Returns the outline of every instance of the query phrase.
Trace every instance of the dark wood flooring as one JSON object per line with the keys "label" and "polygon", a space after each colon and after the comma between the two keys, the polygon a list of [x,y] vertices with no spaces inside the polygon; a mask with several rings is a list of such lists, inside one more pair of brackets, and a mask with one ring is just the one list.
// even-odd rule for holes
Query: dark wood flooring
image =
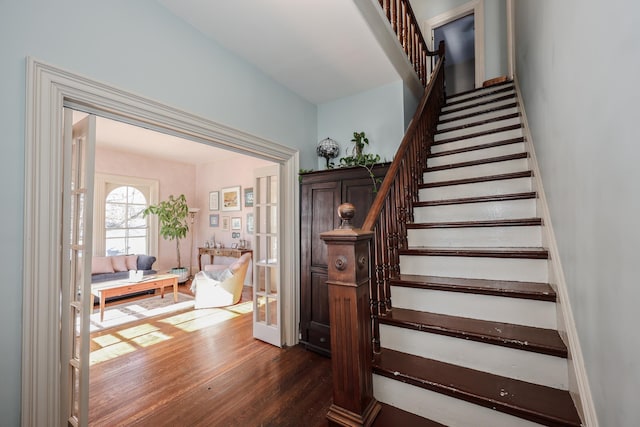
{"label": "dark wood flooring", "polygon": [[[281,349],[254,339],[252,335],[251,294],[247,287],[241,303],[225,309],[205,310],[190,310],[157,317],[98,332],[91,335],[92,356],[100,362],[93,362],[90,371],[90,426],[100,426],[327,426],[325,415],[331,403],[331,360],[297,346],[286,349]],[[187,286],[183,285],[180,292],[188,293]]]}

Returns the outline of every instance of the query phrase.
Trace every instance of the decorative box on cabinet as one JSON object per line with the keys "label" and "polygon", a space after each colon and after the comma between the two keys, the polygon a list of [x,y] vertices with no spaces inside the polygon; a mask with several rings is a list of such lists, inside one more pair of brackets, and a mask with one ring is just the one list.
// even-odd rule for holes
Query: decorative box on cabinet
{"label": "decorative box on cabinet", "polygon": [[[327,249],[319,234],[339,227],[337,209],[340,204],[346,202],[352,203],[357,209],[353,222],[356,227],[361,227],[375,196],[373,180],[366,169],[361,167],[335,169],[301,174],[300,212],[301,216],[301,287],[300,322],[301,342],[306,348],[330,356],[330,334],[327,277]],[[390,164],[386,163],[374,166],[373,173],[376,179],[384,177]]]}

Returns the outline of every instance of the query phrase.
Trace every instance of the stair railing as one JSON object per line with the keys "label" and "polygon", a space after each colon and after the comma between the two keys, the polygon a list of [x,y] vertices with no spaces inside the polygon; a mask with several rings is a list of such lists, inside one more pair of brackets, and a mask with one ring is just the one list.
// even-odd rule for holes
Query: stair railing
{"label": "stair railing", "polygon": [[410,4],[409,0],[378,0],[383,12],[389,21],[403,49],[416,72],[423,86],[427,86],[428,80],[435,68],[438,51],[430,51],[426,42],[421,32],[417,20]]}
{"label": "stair railing", "polygon": [[327,245],[328,284],[333,383],[333,402],[327,414],[329,425],[348,426],[370,426],[382,407],[373,395],[372,354],[380,351],[378,317],[391,309],[390,279],[399,274],[399,250],[406,247],[406,223],[412,220],[413,204],[418,201],[418,189],[436,128],[439,114],[444,101],[444,43],[439,46],[440,56],[425,92],[392,163],[387,172],[361,229],[355,229],[351,222],[355,212],[355,207],[347,202],[339,207],[340,228],[320,235]]}
{"label": "stair railing", "polygon": [[[407,249],[406,224],[413,221],[413,204],[418,201],[419,186],[422,182],[422,177],[437,125],[438,117],[445,98],[443,55],[438,62],[420,103],[391,165],[388,170],[362,226],[362,231],[374,233],[371,264],[376,269],[372,273],[370,288],[370,301],[372,317],[372,343],[374,352],[379,352],[380,347],[378,317],[392,308],[390,292],[390,280],[400,274],[399,249]],[[440,50],[444,55],[444,45],[440,44]]]}

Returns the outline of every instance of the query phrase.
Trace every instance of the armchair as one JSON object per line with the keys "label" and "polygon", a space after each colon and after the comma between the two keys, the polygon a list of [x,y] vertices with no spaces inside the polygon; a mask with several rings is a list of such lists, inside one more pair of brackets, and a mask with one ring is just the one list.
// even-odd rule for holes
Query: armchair
{"label": "armchair", "polygon": [[227,268],[210,271],[201,271],[196,274],[192,284],[191,289],[195,294],[195,309],[227,306],[235,304],[240,301],[244,282],[248,267],[251,260],[251,253],[246,253]]}

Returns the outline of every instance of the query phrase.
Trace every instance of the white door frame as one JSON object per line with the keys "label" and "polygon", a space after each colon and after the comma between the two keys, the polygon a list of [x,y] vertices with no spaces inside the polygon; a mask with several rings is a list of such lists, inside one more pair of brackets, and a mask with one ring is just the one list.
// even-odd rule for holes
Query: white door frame
{"label": "white door frame", "polygon": [[484,0],[474,0],[429,19],[424,22],[424,34],[427,35],[427,41],[431,50],[434,50],[433,41],[433,30],[438,27],[473,13],[474,14],[475,28],[474,32],[475,42],[474,50],[475,60],[475,87],[480,88],[485,80],[485,61]]}
{"label": "white door frame", "polygon": [[125,91],[82,77],[31,58],[27,58],[27,80],[25,146],[25,206],[23,269],[22,368],[21,421],[23,426],[47,425],[53,420],[59,419],[62,387],[60,377],[61,355],[60,325],[61,247],[62,202],[63,104],[68,103],[86,106],[137,124],[144,123],[166,132],[221,148],[228,148],[257,156],[283,165],[282,222],[293,225],[282,229],[283,265],[282,269],[285,345],[297,344],[299,263],[298,201],[297,180],[299,159],[297,150],[214,122]]}

